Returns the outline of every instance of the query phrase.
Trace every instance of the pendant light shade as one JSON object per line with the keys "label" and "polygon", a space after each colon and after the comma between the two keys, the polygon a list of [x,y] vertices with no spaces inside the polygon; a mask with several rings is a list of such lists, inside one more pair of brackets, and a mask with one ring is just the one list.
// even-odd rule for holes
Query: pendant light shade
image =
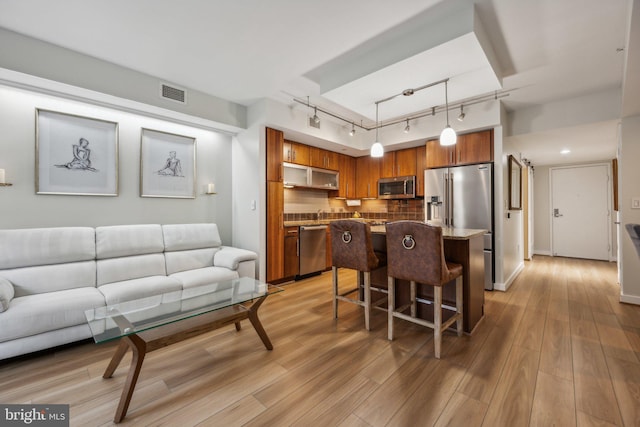
{"label": "pendant light shade", "polygon": [[449,124],[448,109],[448,88],[447,81],[445,81],[445,104],[447,125],[446,126],[441,133],[440,138],[440,145],[444,146],[448,146],[456,144],[457,140],[457,136],[455,130],[453,130]]}
{"label": "pendant light shade", "polygon": [[371,157],[383,157],[384,153],[384,149],[378,138],[378,131],[379,127],[378,120],[378,103],[376,103],[376,138],[374,143],[371,147],[370,152]]}
{"label": "pendant light shade", "polygon": [[440,145],[445,146],[455,145],[457,140],[457,136],[455,131],[449,126],[446,126],[441,133],[440,138]]}
{"label": "pendant light shade", "polygon": [[370,153],[371,157],[383,157],[384,153],[384,149],[381,143],[379,142],[375,142],[371,147]]}

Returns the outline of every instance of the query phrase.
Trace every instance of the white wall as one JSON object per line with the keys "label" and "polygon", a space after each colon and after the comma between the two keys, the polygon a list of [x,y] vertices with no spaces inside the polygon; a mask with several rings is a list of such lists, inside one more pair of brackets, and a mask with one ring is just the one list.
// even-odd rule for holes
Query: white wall
{"label": "white wall", "polygon": [[[224,134],[142,115],[6,86],[0,86],[0,168],[6,169],[7,181],[14,183],[12,187],[0,187],[0,228],[18,228],[64,226],[91,226],[119,224],[213,222],[218,223],[223,242],[231,245],[232,225],[231,202],[231,137]],[[55,195],[35,195],[35,108],[44,109],[119,122],[119,193],[118,197]],[[197,160],[196,199],[143,198],[139,195],[140,152],[140,133],[142,127],[194,137],[197,141]],[[214,196],[203,195],[207,184],[215,183],[218,194]]]}
{"label": "white wall", "polygon": [[[640,223],[640,209],[631,209],[631,198],[640,197],[640,169],[637,164],[637,160],[640,159],[640,142],[638,138],[640,134],[640,115],[623,118],[621,127],[622,137],[621,156],[619,164],[621,180],[619,187],[619,207],[621,226],[630,223]],[[640,259],[624,227],[621,231],[621,252],[622,256],[621,263],[621,301],[640,305]]]}

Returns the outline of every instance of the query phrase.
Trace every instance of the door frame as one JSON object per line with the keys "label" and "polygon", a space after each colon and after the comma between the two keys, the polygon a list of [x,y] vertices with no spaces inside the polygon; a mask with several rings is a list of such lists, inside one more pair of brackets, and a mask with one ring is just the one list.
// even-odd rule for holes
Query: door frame
{"label": "door frame", "polygon": [[612,245],[612,236],[611,225],[613,220],[612,217],[612,192],[611,179],[612,173],[611,162],[598,162],[596,163],[590,163],[559,166],[553,166],[549,168],[549,207],[550,241],[551,256],[554,256],[554,241],[553,237],[554,233],[553,210],[553,170],[582,168],[586,167],[601,166],[605,166],[607,171],[607,199],[608,221],[607,233],[608,243],[608,261],[613,262]]}

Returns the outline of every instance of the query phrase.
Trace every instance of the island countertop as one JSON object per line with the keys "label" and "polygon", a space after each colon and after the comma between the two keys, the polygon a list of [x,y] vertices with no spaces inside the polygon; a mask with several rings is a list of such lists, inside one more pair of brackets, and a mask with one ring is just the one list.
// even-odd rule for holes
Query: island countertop
{"label": "island countertop", "polygon": [[[446,227],[442,227],[443,233],[443,238],[451,240],[468,240],[477,236],[482,236],[488,231],[481,229],[470,229],[460,228]],[[384,225],[375,225],[371,227],[372,233],[376,233],[381,234],[386,233],[386,229]]]}

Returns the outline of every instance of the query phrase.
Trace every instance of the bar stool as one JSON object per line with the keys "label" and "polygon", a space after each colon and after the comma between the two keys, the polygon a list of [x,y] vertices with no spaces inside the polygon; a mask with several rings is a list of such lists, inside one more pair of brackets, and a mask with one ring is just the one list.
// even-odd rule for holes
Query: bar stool
{"label": "bar stool", "polygon": [[[370,331],[370,315],[372,307],[371,296],[371,272],[375,269],[381,267],[386,263],[383,254],[376,254],[373,249],[370,226],[366,223],[352,220],[337,220],[330,223],[333,284],[333,306],[334,318],[338,318],[338,301],[350,302],[364,307],[365,317],[365,328]],[[345,292],[339,292],[338,275],[337,271],[339,267],[357,270],[357,286]],[[363,283],[363,298],[356,299],[347,296],[355,292],[359,292],[361,283]]]}
{"label": "bar stool", "polygon": [[[441,340],[441,333],[456,321],[458,337],[462,335],[463,327],[462,265],[446,262],[444,255],[444,250],[442,228],[415,221],[399,221],[386,224],[386,229],[388,272],[388,339],[393,340],[393,325],[394,317],[402,319],[434,329],[435,358],[440,358]],[[434,292],[433,310],[435,318],[433,322],[417,318],[417,302],[424,302],[417,299],[416,290],[416,282],[433,286]],[[455,278],[456,281],[456,313],[443,323],[442,318],[442,310],[447,308],[442,306],[442,287]],[[406,280],[410,282],[411,303],[397,309],[395,305],[395,279]],[[410,315],[403,313],[410,306]]]}

